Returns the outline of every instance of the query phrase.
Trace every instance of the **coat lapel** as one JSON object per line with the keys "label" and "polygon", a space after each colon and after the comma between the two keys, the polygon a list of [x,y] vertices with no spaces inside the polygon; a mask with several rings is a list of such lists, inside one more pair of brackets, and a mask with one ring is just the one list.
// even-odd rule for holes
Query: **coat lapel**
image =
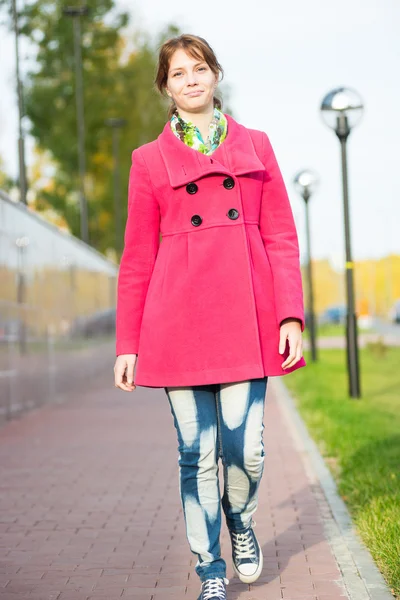
{"label": "coat lapel", "polygon": [[162,132],[158,137],[158,143],[161,154],[166,167],[170,183],[173,188],[183,186],[204,176],[216,173],[230,175],[241,175],[266,170],[257,155],[249,131],[227,114],[228,123],[228,131],[226,139],[211,155],[205,155],[187,146],[172,132],[169,120],[166,124]]}

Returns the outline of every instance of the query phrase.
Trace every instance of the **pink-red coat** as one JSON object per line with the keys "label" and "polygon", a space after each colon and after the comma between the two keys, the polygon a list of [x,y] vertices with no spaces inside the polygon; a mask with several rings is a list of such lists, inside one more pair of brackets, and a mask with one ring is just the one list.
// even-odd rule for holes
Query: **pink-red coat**
{"label": "pink-red coat", "polygon": [[289,317],[300,319],[304,330],[303,296],[297,235],[287,192],[270,141],[265,133],[245,127],[228,115],[228,132],[226,140],[209,156],[187,146],[173,134],[168,121],[158,139],[133,151],[129,182],[128,207],[124,249],[121,261],[118,281],[116,355],[137,353],[135,385],[150,387],[186,386],[239,381],[267,376],[283,375],[305,365],[304,357],[291,369],[283,370],[281,365],[288,353],[288,342],[284,356],[278,353],[280,322]]}

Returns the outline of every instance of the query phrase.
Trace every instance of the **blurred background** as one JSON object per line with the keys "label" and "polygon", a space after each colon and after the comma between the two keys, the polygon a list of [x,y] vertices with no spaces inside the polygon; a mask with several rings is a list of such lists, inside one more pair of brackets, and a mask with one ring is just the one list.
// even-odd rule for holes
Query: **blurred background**
{"label": "blurred background", "polygon": [[[307,316],[306,345],[309,366],[286,380],[302,415],[336,479],[361,534],[395,593],[400,594],[400,409],[400,180],[397,176],[399,159],[400,105],[400,4],[394,0],[337,1],[333,4],[314,0],[229,1],[189,3],[185,0],[106,0],[70,3],[59,0],[0,0],[0,421],[41,405],[66,399],[109,371],[110,390],[113,384],[116,284],[126,216],[127,183],[132,149],[157,137],[166,122],[167,102],[155,93],[153,85],[158,48],[165,39],[186,32],[206,37],[226,72],[220,87],[224,110],[248,127],[265,130],[272,141],[287,187],[299,234]],[[338,118],[327,127],[325,116],[336,109],[344,118],[342,130]],[[347,114],[343,103],[356,99]]]}

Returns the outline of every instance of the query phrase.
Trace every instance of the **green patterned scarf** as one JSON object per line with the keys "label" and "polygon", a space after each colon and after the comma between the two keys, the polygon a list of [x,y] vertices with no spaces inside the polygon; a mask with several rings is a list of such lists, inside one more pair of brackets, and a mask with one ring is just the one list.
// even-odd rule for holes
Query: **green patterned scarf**
{"label": "green patterned scarf", "polygon": [[204,154],[211,155],[224,140],[227,134],[227,120],[224,114],[215,106],[212,120],[209,127],[209,134],[206,140],[204,141],[198,128],[191,121],[186,121],[180,117],[176,109],[170,121],[172,130],[175,135],[188,146],[199,151]]}

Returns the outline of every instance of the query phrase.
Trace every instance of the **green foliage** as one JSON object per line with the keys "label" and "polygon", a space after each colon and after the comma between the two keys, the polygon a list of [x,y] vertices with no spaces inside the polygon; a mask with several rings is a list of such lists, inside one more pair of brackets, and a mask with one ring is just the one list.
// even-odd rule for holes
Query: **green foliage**
{"label": "green foliage", "polygon": [[345,352],[337,350],[320,350],[320,360],[314,364],[309,361],[308,366],[285,380],[289,388],[295,392],[298,407],[337,481],[341,495],[347,503],[359,531],[396,597],[400,597],[400,421],[399,401],[400,377],[399,371],[400,348],[385,347],[383,352],[373,346],[361,350],[360,355],[362,382],[362,400],[350,400],[347,391],[348,382],[345,367]]}
{"label": "green foliage", "polygon": [[[88,202],[90,242],[102,251],[115,245],[113,182],[112,136],[110,128],[105,125],[105,118],[120,117],[128,120],[120,135],[121,203],[126,214],[126,192],[132,149],[155,138],[160,132],[166,120],[165,102],[155,91],[153,85],[157,48],[145,35],[137,35],[134,40],[124,38],[122,32],[129,23],[128,14],[116,12],[113,0],[88,0],[89,15],[81,18],[84,91],[87,177],[85,183]],[[29,73],[24,85],[26,113],[31,123],[31,132],[39,149],[49,151],[55,166],[55,173],[51,184],[47,187],[36,205],[51,206],[64,215],[73,233],[79,236],[78,161],[73,30],[73,19],[63,15],[63,9],[67,4],[60,0],[38,0],[25,4],[19,16],[20,33],[28,38],[37,50],[35,66]],[[176,28],[168,28],[156,42],[177,33]]]}
{"label": "green foliage", "polygon": [[0,157],[0,189],[5,192],[9,192],[15,183],[7,174],[4,170],[4,162],[1,156]]}

